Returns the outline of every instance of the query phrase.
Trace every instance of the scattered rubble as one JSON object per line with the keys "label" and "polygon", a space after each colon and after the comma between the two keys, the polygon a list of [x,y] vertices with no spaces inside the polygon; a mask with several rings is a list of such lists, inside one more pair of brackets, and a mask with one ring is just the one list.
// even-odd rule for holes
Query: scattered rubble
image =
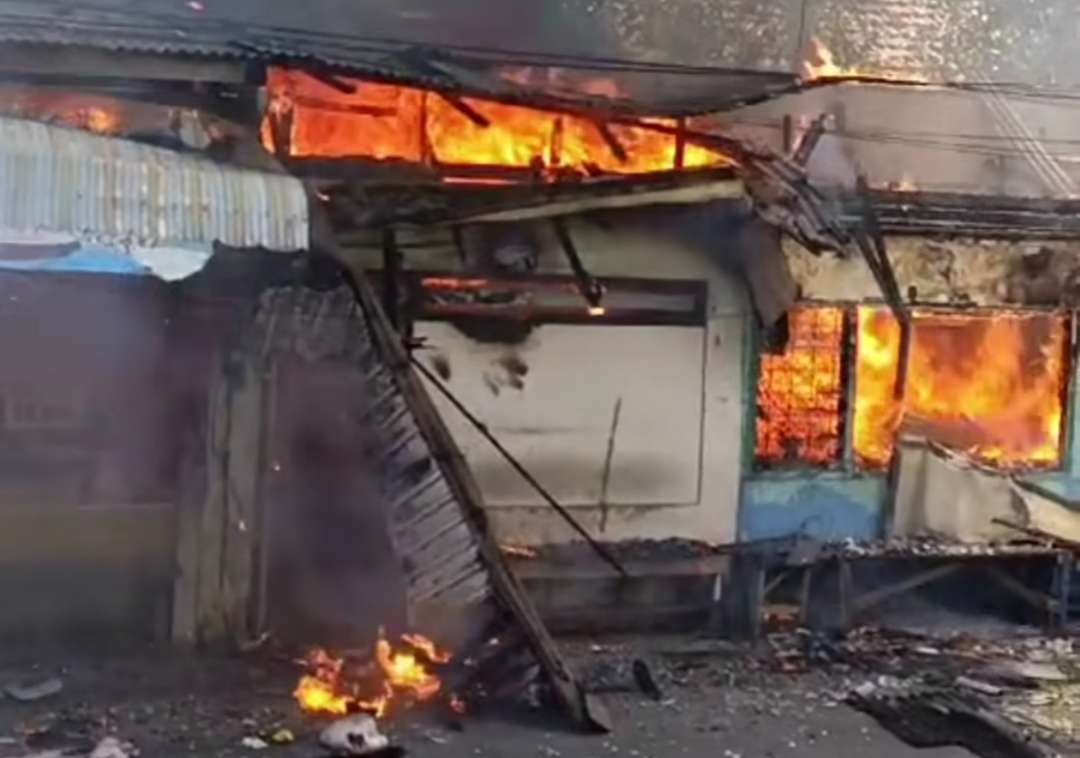
{"label": "scattered rubble", "polygon": [[118,739],[114,737],[106,737],[101,740],[90,754],[89,758],[133,758],[139,755],[139,751],[130,743],[123,743]]}

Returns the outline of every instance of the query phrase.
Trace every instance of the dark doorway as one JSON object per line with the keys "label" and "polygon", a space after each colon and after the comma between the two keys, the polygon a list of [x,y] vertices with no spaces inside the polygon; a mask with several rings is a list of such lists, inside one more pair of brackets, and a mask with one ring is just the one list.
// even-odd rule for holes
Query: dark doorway
{"label": "dark doorway", "polygon": [[344,646],[367,645],[381,625],[391,633],[404,630],[406,616],[404,579],[390,539],[385,504],[380,496],[373,444],[365,430],[370,422],[366,386],[356,367],[345,363],[310,364],[298,360],[281,363],[277,372],[268,461],[271,469],[267,491],[269,555],[266,599],[270,626],[277,634],[293,641]]}

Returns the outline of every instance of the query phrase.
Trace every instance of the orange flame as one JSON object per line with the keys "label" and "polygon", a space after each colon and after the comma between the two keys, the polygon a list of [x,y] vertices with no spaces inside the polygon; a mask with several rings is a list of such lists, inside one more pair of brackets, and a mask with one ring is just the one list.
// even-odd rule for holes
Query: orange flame
{"label": "orange flame", "polygon": [[441,690],[441,681],[433,675],[429,674],[424,665],[418,661],[414,653],[394,653],[388,641],[381,638],[376,645],[376,657],[391,687],[397,690],[409,690],[421,701],[427,700],[435,696]]}
{"label": "orange flame", "polygon": [[836,63],[834,53],[819,39],[815,37],[810,40],[806,58],[803,62],[801,74],[804,81],[810,81],[833,78],[838,78],[858,76],[859,72],[855,69],[843,67]]}
{"label": "orange flame", "polygon": [[344,715],[348,713],[355,700],[352,696],[336,694],[334,690],[336,683],[325,681],[317,676],[305,675],[300,680],[296,689],[293,694],[303,710],[315,713],[324,713],[338,715]]}
{"label": "orange flame", "polygon": [[1066,319],[1053,314],[1003,313],[984,315],[916,313],[903,403],[893,397],[899,358],[900,328],[888,310],[868,307],[859,309],[854,443],[857,459],[868,467],[883,468],[891,458],[897,430],[917,433],[964,452],[981,461],[1008,468],[1049,467],[1060,463],[1067,338]]}
{"label": "orange flame", "polygon": [[[601,123],[579,116],[473,98],[449,99],[435,92],[350,79],[357,91],[346,94],[299,72],[273,68],[267,80],[271,98],[263,131],[264,144],[273,151],[271,117],[291,113],[290,154],[296,157],[360,157],[378,160],[395,160],[416,164],[506,167],[541,171],[550,176],[568,172],[582,175],[605,174],[636,174],[685,168],[729,166],[733,161],[714,151],[693,143],[680,144],[675,134],[642,126]],[[657,119],[650,122],[672,130],[677,124],[672,120]]]}
{"label": "orange flame", "polygon": [[842,389],[841,350],[845,314],[841,308],[794,308],[789,314],[789,343],[783,355],[762,355],[757,400],[756,458],[760,463],[773,464],[797,461],[813,464],[826,465],[838,462],[841,449],[841,421]]}
{"label": "orange flame", "polygon": [[409,645],[423,652],[432,663],[442,664],[449,663],[452,658],[451,654],[445,651],[439,651],[433,641],[419,634],[403,634],[402,639]]}
{"label": "orange flame", "polygon": [[832,79],[856,79],[861,78],[916,83],[925,83],[929,81],[925,76],[909,71],[871,71],[839,65],[833,51],[818,38],[814,37],[810,40],[805,58],[802,63],[800,74],[804,82]]}
{"label": "orange flame", "polygon": [[[391,704],[400,696],[405,696],[414,701],[423,702],[435,697],[442,690],[442,683],[437,676],[429,672],[426,665],[419,661],[415,652],[394,651],[389,641],[381,635],[375,646],[375,657],[383,677],[378,691],[366,696],[361,695],[358,684],[347,682],[344,673],[344,659],[333,657],[320,648],[312,651],[304,662],[309,672],[302,676],[293,694],[301,709],[310,713],[336,715],[359,711],[369,712],[377,718],[385,716]],[[402,638],[406,645],[423,654],[432,664],[447,664],[452,658],[451,653],[439,649],[435,643],[422,635],[406,634]]]}
{"label": "orange flame", "polygon": [[503,554],[511,557],[527,559],[534,559],[538,557],[539,553],[533,548],[523,545],[508,543],[500,543],[499,548]]}

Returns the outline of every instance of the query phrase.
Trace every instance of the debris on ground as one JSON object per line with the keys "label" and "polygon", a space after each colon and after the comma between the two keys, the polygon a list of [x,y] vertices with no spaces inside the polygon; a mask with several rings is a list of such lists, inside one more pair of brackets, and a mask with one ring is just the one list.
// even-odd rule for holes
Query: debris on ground
{"label": "debris on ground", "polygon": [[644,660],[639,659],[635,659],[632,664],[632,668],[634,679],[641,691],[653,700],[658,701],[663,700],[663,695],[656,683],[648,666]]}
{"label": "debris on ground", "polygon": [[250,736],[242,738],[241,745],[246,748],[252,750],[264,750],[269,747],[269,743],[258,737],[253,737]]}
{"label": "debris on ground", "polygon": [[282,728],[276,731],[270,736],[270,742],[276,745],[285,745],[293,743],[295,740],[295,734],[289,729]]}
{"label": "debris on ground", "polygon": [[[925,638],[908,632],[863,628],[835,641],[803,631],[800,649],[816,653],[808,663],[839,664],[862,673],[863,681],[850,689],[847,702],[872,717],[903,740],[917,747],[961,746],[978,755],[1052,756],[1059,753],[1074,754],[1080,747],[1080,685],[1066,671],[1080,672],[1080,657],[1073,652],[1072,640],[1028,635],[979,639],[960,634],[944,639]],[[790,640],[783,647],[790,656],[799,645]]]}
{"label": "debris on ground", "polygon": [[61,679],[54,677],[32,682],[18,682],[7,685],[4,689],[4,693],[15,700],[22,702],[32,702],[59,694],[63,689],[63,683]]}
{"label": "debris on ground", "polygon": [[104,737],[96,746],[90,754],[89,758],[133,758],[139,754],[139,752],[132,743],[124,743],[114,737]]}
{"label": "debris on ground", "polygon": [[375,754],[389,747],[389,739],[380,733],[375,719],[365,714],[357,714],[334,722],[323,730],[319,738],[320,745],[336,756],[363,756]]}

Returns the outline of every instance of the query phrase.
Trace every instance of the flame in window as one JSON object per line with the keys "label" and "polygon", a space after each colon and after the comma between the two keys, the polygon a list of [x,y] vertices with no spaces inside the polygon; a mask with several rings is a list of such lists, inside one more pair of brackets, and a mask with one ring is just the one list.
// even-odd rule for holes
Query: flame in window
{"label": "flame in window", "polygon": [[1054,467],[1060,463],[1068,337],[1067,320],[1058,314],[1002,312],[978,315],[929,312],[915,314],[904,401],[894,399],[894,388],[899,359],[900,330],[893,316],[884,308],[859,308],[854,429],[854,446],[858,462],[870,468],[882,468],[890,461],[897,431],[919,435],[964,452],[984,462],[1013,469]]}
{"label": "flame in window", "polygon": [[839,462],[842,449],[842,410],[843,402],[842,361],[845,314],[841,308],[806,307],[793,309],[789,314],[789,342],[783,355],[762,355],[757,395],[756,456],[758,463],[770,466],[789,463],[829,465]]}

